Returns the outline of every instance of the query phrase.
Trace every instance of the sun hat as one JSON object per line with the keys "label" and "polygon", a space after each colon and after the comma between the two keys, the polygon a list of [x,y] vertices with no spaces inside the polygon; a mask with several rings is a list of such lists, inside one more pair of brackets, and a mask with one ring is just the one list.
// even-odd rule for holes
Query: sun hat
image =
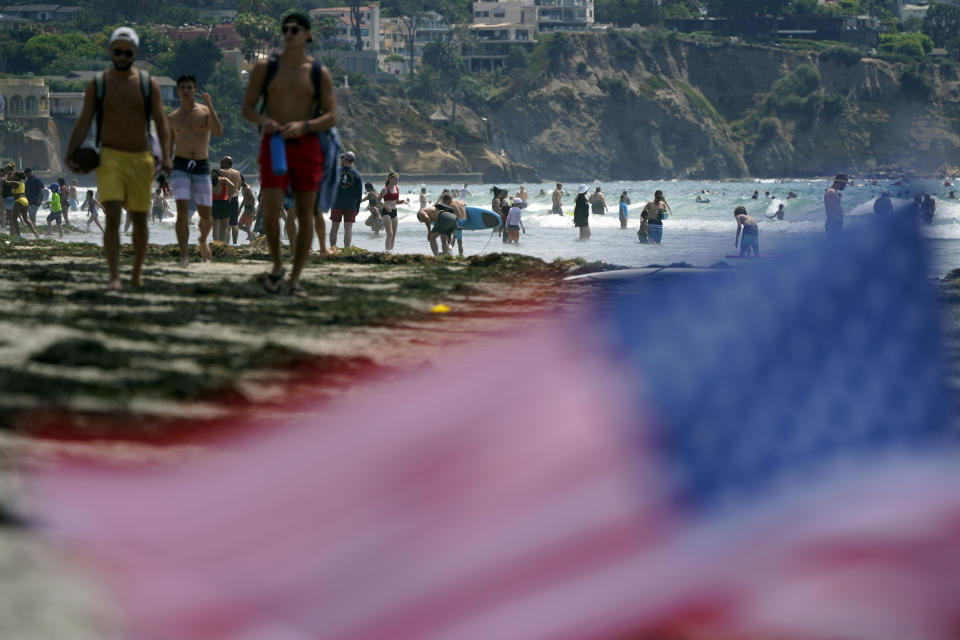
{"label": "sun hat", "polygon": [[587,192],[587,186],[584,184],[580,184],[578,190],[578,194],[583,194]]}
{"label": "sun hat", "polygon": [[139,38],[135,30],[129,27],[119,27],[112,32],[109,41],[110,45],[119,40],[131,42],[135,47],[139,48]]}

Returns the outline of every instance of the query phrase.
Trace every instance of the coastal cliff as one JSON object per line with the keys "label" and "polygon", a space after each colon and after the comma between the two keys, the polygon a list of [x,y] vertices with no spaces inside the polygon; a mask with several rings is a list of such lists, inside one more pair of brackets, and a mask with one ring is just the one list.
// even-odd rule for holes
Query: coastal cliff
{"label": "coastal cliff", "polygon": [[[955,173],[960,162],[960,75],[955,61],[894,62],[868,57],[843,46],[814,45],[821,50],[700,39],[655,29],[545,35],[523,65],[501,75],[475,77],[485,90],[464,93],[453,113],[449,101],[410,100],[403,84],[357,86],[337,89],[339,131],[346,147],[356,151],[364,174],[400,173],[443,182],[466,178],[487,183],[606,179],[706,179],[823,176],[843,171],[860,175]],[[60,135],[38,129],[29,132],[30,156],[46,153],[50,161],[30,160],[59,172],[59,149],[69,133],[62,125]],[[230,149],[235,156],[255,158],[256,140],[252,137],[249,149]]]}
{"label": "coastal cliff", "polygon": [[503,90],[490,99],[458,106],[456,126],[430,120],[401,98],[354,99],[342,115],[346,143],[365,149],[378,165],[387,160],[397,170],[411,172],[497,171],[505,177],[531,167],[546,180],[780,177],[826,175],[842,170],[862,174],[931,173],[954,170],[960,159],[960,82],[952,62],[909,64],[862,57],[849,49],[833,48],[817,51],[761,45],[699,41],[667,32],[638,31],[553,35],[536,49],[526,68],[508,75]]}

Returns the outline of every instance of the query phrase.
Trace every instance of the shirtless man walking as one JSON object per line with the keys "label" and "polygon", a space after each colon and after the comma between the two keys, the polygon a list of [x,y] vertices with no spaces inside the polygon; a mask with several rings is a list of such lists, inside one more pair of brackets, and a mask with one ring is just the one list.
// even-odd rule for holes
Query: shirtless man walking
{"label": "shirtless man walking", "polygon": [[227,185],[227,199],[229,203],[229,226],[232,237],[232,244],[236,245],[238,240],[239,228],[240,202],[239,198],[242,176],[239,171],[233,168],[233,159],[229,156],[224,156],[220,161],[221,175],[228,180]]}
{"label": "shirtless man walking", "polygon": [[177,208],[176,233],[180,251],[180,266],[189,265],[188,248],[189,238],[190,200],[194,201],[200,219],[198,243],[202,260],[207,261],[213,257],[206,240],[212,226],[211,212],[212,191],[208,158],[210,135],[223,136],[223,127],[208,93],[201,93],[202,105],[195,102],[197,87],[195,78],[189,74],[177,79],[177,91],[182,104],[169,115],[174,145],[173,170],[170,180]]}
{"label": "shirtless man walking", "polygon": [[[268,61],[260,60],[253,68],[243,101],[242,117],[261,127],[264,133],[259,156],[264,214],[264,225],[273,265],[264,282],[265,289],[272,293],[278,292],[286,272],[281,259],[279,221],[286,189],[289,184],[294,192],[296,214],[301,230],[312,229],[318,188],[323,174],[323,154],[316,132],[327,130],[336,125],[336,107],[331,75],[325,67],[322,71],[319,90],[319,115],[315,115],[315,91],[310,77],[314,60],[306,54],[306,44],[312,41],[309,17],[295,11],[282,20],[283,48],[277,59],[276,74],[265,87]],[[300,297],[307,296],[300,284],[301,272],[308,258],[314,234],[302,232],[297,235],[293,267],[288,283],[290,295]],[[273,174],[270,151],[270,139],[274,133],[279,133],[285,141],[287,172],[283,175]],[[266,95],[265,113],[261,114],[256,109],[262,93]]]}
{"label": "shirtless man walking", "polygon": [[562,183],[556,183],[556,189],[552,193],[552,213],[554,214],[563,215],[562,204]]}
{"label": "shirtless man walking", "polygon": [[[134,261],[131,276],[131,286],[142,287],[142,266],[148,242],[148,214],[152,203],[151,190],[154,174],[154,159],[151,155],[147,131],[148,122],[141,82],[141,71],[132,65],[140,42],[133,28],[121,27],[113,31],[107,45],[113,66],[104,72],[103,123],[110,125],[102,128],[99,166],[96,171],[99,195],[105,210],[104,248],[109,270],[109,290],[121,289],[118,265],[122,211],[125,207],[133,220],[133,237]],[[96,112],[96,80],[91,80],[86,87],[83,108],[72,132],[66,151],[65,164],[76,173],[83,173],[73,154],[84,140]],[[173,169],[170,158],[171,144],[169,125],[163,107],[161,93],[155,78],[150,77],[150,113],[160,141],[162,169],[168,173]]]}

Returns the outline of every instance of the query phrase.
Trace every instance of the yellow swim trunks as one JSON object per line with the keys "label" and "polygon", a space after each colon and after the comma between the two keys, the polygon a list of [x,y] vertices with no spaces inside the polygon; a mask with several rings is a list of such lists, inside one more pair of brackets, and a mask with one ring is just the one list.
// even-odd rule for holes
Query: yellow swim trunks
{"label": "yellow swim trunks", "polygon": [[120,201],[127,211],[148,213],[152,202],[151,190],[154,174],[154,160],[148,151],[136,152],[128,152],[102,147],[100,151],[100,162],[97,170],[98,200],[103,203]]}

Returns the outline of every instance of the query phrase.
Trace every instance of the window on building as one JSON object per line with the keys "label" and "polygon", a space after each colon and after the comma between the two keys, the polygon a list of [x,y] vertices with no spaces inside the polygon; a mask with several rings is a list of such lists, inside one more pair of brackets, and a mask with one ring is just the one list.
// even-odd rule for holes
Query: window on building
{"label": "window on building", "polygon": [[529,40],[529,37],[528,30],[517,30],[516,33],[516,39],[525,41]]}

